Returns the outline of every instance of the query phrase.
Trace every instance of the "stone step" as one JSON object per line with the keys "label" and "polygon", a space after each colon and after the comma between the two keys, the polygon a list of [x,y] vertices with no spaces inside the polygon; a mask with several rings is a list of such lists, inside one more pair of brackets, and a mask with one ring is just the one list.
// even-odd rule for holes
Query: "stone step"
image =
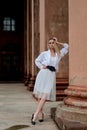
{"label": "stone step", "polygon": [[86,124],[76,121],[77,122],[74,121],[66,120],[62,118],[59,118],[56,116],[57,112],[56,114],[57,110],[56,112],[57,108],[56,107],[52,107],[54,108],[51,108],[51,117],[57,125],[60,130],[87,130],[87,124],[85,123]]}

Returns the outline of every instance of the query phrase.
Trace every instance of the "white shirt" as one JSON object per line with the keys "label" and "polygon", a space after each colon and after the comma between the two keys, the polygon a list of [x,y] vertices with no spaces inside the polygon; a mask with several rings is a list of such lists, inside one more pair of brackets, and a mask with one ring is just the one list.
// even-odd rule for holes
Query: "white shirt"
{"label": "white shirt", "polygon": [[58,56],[56,52],[56,54],[53,58],[51,55],[50,50],[45,51],[40,54],[35,60],[35,62],[36,66],[40,69],[42,69],[42,65],[47,65],[45,66],[49,65],[54,66],[57,72],[58,72],[59,67],[59,63],[61,59],[64,55],[68,53],[68,49],[69,47],[67,43],[64,43],[63,46],[64,46],[60,51],[61,56]]}

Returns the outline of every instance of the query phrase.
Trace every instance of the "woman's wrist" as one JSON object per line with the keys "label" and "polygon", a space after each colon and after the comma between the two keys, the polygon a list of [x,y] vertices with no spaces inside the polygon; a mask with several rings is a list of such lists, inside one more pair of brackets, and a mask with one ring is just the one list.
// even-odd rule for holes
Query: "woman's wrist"
{"label": "woman's wrist", "polygon": [[58,44],[64,46],[64,43],[58,42],[56,43]]}

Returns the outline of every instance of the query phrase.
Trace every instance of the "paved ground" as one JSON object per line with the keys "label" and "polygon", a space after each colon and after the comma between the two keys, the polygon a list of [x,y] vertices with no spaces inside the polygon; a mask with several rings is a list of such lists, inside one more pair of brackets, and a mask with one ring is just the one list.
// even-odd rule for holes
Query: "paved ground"
{"label": "paved ground", "polygon": [[0,130],[32,130],[58,130],[58,128],[52,119],[51,120],[50,113],[50,108],[55,107],[58,105],[58,102],[47,102],[44,107],[45,121],[42,123],[38,122],[38,120],[37,119],[36,124],[37,125],[33,126],[30,121],[32,113],[36,110],[37,105],[37,101],[32,97],[32,92],[27,91],[26,86],[24,86],[24,84],[17,83],[11,84],[12,83],[8,84],[0,84]]}

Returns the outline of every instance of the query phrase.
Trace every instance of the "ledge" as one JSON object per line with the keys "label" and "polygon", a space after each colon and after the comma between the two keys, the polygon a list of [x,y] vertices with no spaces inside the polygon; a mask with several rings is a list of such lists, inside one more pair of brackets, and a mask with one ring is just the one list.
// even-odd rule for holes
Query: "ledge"
{"label": "ledge", "polygon": [[54,121],[57,125],[60,130],[87,130],[87,124],[86,124],[79,122],[72,121],[66,120],[60,117],[57,117],[56,114],[56,109],[58,108],[51,108],[51,116]]}

